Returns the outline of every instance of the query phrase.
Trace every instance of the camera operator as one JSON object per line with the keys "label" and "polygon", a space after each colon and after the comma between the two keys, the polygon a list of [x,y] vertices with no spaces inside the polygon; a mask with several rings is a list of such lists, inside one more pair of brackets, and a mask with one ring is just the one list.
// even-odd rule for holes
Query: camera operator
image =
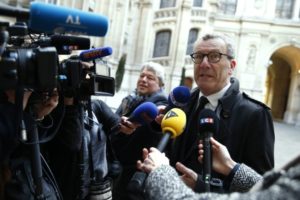
{"label": "camera operator", "polygon": [[[33,148],[30,143],[32,142],[32,133],[34,130],[34,126],[37,125],[40,138],[45,133],[52,124],[52,120],[49,116],[50,112],[58,105],[58,96],[55,90],[50,97],[48,93],[42,94],[48,96],[43,101],[31,106],[28,105],[29,99],[32,94],[32,91],[26,89],[16,94],[15,90],[9,89],[3,92],[0,108],[0,159],[1,171],[0,176],[1,180],[0,197],[2,199],[31,199],[36,199],[35,189],[36,185],[33,182],[33,175],[32,166],[34,165],[32,162],[32,154]],[[44,174],[42,183],[43,193],[45,198],[53,200],[59,199],[58,189],[52,183],[52,178]],[[23,141],[21,140],[20,133],[26,131],[28,139]],[[18,97],[21,101],[24,112],[17,109],[18,105]],[[18,119],[21,115],[21,128]]]}
{"label": "camera operator", "polygon": [[[67,200],[98,199],[111,199],[111,182],[108,177],[107,148],[107,141],[110,134],[117,134],[110,132],[111,128],[120,125],[119,131],[125,134],[130,134],[139,126],[128,121],[126,117],[120,117],[112,112],[112,111],[102,100],[90,100],[90,96],[82,96],[82,93],[70,90],[66,90],[64,99],[65,105],[65,115],[57,135],[49,144],[48,151],[48,155],[49,163],[62,193],[63,198]],[[81,62],[83,68],[90,68],[90,63]]]}

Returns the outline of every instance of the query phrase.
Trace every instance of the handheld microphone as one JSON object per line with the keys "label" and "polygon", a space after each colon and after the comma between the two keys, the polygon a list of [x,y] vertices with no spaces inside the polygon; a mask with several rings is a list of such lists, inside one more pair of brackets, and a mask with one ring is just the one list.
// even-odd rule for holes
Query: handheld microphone
{"label": "handheld microphone", "polygon": [[165,148],[170,138],[172,138],[172,139],[178,136],[184,131],[186,123],[186,116],[184,112],[180,109],[176,108],[173,108],[165,114],[164,118],[163,118],[161,123],[162,131],[164,135],[160,141],[157,147],[157,149],[161,151],[161,152],[164,151]]}
{"label": "handheld microphone", "polygon": [[112,53],[112,48],[110,47],[102,47],[104,48],[99,48],[87,50],[81,52],[79,56],[80,60],[85,61],[90,61],[107,56],[111,55]]}
{"label": "handheld microphone", "polygon": [[[169,112],[168,111],[162,120],[161,127],[162,127],[162,131],[164,134],[157,147],[158,150],[163,151],[167,145],[168,142],[170,138],[174,138],[178,136],[182,133],[185,128],[186,122],[186,116],[184,112],[180,109],[176,108],[172,108]],[[128,185],[127,190],[131,192],[141,192],[143,189],[144,183],[147,176],[147,174],[143,172],[139,171],[133,175]]]}
{"label": "handheld microphone", "polygon": [[212,153],[210,139],[213,135],[214,132],[215,134],[218,130],[219,121],[216,115],[212,110],[208,109],[204,109],[200,112],[199,117],[199,127],[200,137],[202,138],[203,142],[203,147],[204,152],[203,159],[203,180],[205,184],[205,191],[208,192],[210,191],[211,169],[212,167]]}
{"label": "handheld microphone", "polygon": [[189,102],[190,98],[190,91],[188,87],[184,86],[179,86],[175,88],[174,88],[171,92],[168,97],[168,106],[165,108],[164,113],[166,113],[173,108],[181,108],[185,106]]}
{"label": "handheld microphone", "polygon": [[[142,125],[149,123],[155,119],[158,114],[158,109],[156,105],[154,103],[150,102],[144,102],[137,107],[130,116],[129,115],[128,121],[138,123]],[[118,131],[120,129],[120,125],[118,124],[110,129],[112,130],[110,131],[114,132]]]}

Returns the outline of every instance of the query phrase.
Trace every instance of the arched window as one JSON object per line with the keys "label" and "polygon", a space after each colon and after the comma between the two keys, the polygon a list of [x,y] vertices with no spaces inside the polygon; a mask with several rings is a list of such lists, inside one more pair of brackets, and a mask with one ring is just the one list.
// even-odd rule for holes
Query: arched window
{"label": "arched window", "polygon": [[193,7],[202,7],[202,5],[203,1],[201,0],[193,0]]}
{"label": "arched window", "polygon": [[154,50],[153,55],[153,57],[159,57],[168,56],[169,54],[169,50],[171,35],[171,31],[161,31],[156,34]]}
{"label": "arched window", "polygon": [[230,15],[234,15],[236,11],[237,1],[238,0],[222,0],[218,1],[220,2],[219,12],[223,13],[224,14]]}
{"label": "arched window", "polygon": [[192,53],[193,52],[193,48],[194,44],[197,39],[198,35],[198,29],[191,29],[189,32],[187,47],[186,51],[186,55],[188,55]]}
{"label": "arched window", "polygon": [[161,0],[160,4],[160,8],[162,8],[175,7],[176,3],[176,0]]}
{"label": "arched window", "polygon": [[277,0],[276,2],[276,6],[275,17],[280,18],[288,19],[292,18],[293,14],[294,0]]}

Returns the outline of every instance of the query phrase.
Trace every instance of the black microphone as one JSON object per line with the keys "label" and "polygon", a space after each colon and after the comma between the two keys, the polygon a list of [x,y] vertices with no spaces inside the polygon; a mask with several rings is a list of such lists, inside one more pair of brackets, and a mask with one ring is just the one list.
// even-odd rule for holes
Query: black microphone
{"label": "black microphone", "polygon": [[203,159],[203,180],[205,184],[205,191],[208,192],[210,191],[211,171],[212,167],[212,153],[210,139],[213,135],[215,133],[218,131],[218,127],[219,123],[218,119],[216,115],[212,110],[208,109],[204,109],[200,112],[199,117],[199,130],[200,136],[203,141],[203,147],[204,152]]}
{"label": "black microphone", "polygon": [[[157,147],[158,150],[163,151],[167,145],[168,142],[170,138],[174,138],[178,136],[182,133],[185,128],[186,122],[186,116],[184,112],[180,109],[178,108],[174,108],[167,112],[162,120],[161,127],[162,127],[162,131],[164,135],[161,139]],[[141,193],[143,189],[145,180],[147,176],[147,174],[146,173],[141,171],[137,171],[132,177],[129,183],[128,184],[127,190],[130,192],[134,193],[139,192]]]}

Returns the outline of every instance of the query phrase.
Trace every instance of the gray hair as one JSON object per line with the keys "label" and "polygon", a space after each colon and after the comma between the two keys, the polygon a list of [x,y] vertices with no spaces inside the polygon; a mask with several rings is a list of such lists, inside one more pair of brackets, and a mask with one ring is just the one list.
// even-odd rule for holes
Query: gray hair
{"label": "gray hair", "polygon": [[147,62],[142,65],[141,72],[145,69],[150,71],[152,72],[158,77],[159,81],[159,86],[162,87],[164,86],[164,70],[163,66],[158,63],[152,62]]}
{"label": "gray hair", "polygon": [[201,37],[198,39],[197,40],[194,45],[194,50],[195,52],[195,48],[198,46],[201,41],[206,41],[212,39],[220,39],[224,41],[226,45],[226,54],[227,54],[233,58],[235,57],[234,44],[232,40],[228,35],[224,34],[219,34],[215,33],[213,34],[206,34]]}

